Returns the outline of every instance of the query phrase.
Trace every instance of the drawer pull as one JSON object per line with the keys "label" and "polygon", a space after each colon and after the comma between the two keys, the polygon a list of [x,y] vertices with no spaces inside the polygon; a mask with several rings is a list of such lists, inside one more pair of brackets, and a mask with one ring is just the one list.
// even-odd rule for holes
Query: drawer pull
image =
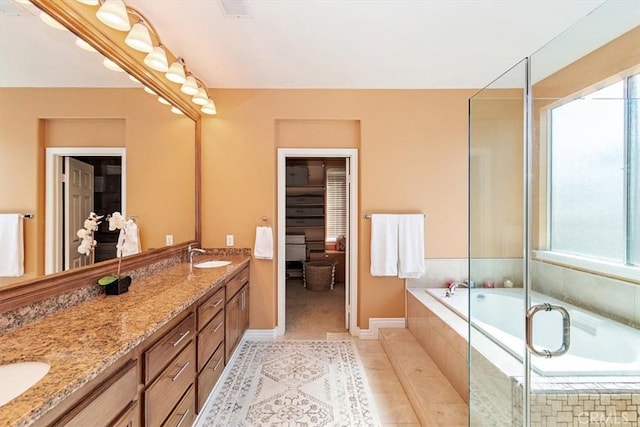
{"label": "drawer pull", "polygon": [[218,300],[215,304],[211,304],[210,307],[213,308],[217,308],[223,301],[223,299]]}
{"label": "drawer pull", "polygon": [[187,367],[190,363],[191,362],[186,362],[178,371],[174,376],[170,377],[171,381],[176,381],[176,380]]}
{"label": "drawer pull", "polygon": [[212,332],[212,333],[216,333],[223,325],[223,321],[221,321],[214,329]]}
{"label": "drawer pull", "polygon": [[178,339],[175,341],[169,343],[174,347],[176,347],[189,333],[189,331],[185,331],[187,332],[182,332],[178,335]]}
{"label": "drawer pull", "polygon": [[221,357],[216,364],[212,369],[212,371],[216,371],[221,363],[222,363],[223,359],[222,357]]}
{"label": "drawer pull", "polygon": [[176,423],[176,427],[180,427],[186,418],[189,412],[189,409],[186,409],[185,411],[181,416],[177,424]]}

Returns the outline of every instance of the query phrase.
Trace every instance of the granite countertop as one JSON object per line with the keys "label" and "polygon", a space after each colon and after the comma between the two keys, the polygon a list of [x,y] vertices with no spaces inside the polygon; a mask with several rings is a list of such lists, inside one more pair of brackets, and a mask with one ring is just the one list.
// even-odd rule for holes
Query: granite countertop
{"label": "granite countertop", "polygon": [[181,263],[132,282],[128,292],[117,296],[102,296],[59,312],[8,332],[0,337],[0,364],[28,361],[47,362],[51,367],[47,375],[34,386],[0,408],[0,426],[25,426],[34,422],[78,389],[96,377],[212,289],[222,286],[223,282],[249,263],[250,255],[206,255],[197,256],[197,262],[215,259],[233,261],[229,266],[207,269],[194,268],[190,276],[188,263]]}

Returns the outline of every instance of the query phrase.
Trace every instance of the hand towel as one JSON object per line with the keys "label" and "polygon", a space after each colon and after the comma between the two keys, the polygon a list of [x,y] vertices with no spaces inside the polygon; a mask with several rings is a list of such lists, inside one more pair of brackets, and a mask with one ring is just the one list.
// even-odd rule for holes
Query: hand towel
{"label": "hand towel", "polygon": [[141,250],[139,236],[139,230],[136,222],[131,219],[127,219],[124,226],[120,231],[117,247],[117,257],[131,255],[139,253]]}
{"label": "hand towel", "polygon": [[370,247],[371,267],[370,271],[372,276],[396,276],[398,271],[397,269],[398,261],[398,215],[382,214],[373,214],[371,217],[371,242]]}
{"label": "hand towel", "polygon": [[424,214],[405,214],[399,215],[398,232],[398,278],[420,278],[424,271]]}
{"label": "hand towel", "polygon": [[271,226],[258,226],[256,229],[255,243],[254,248],[254,257],[257,259],[264,259],[269,260],[273,259],[273,234]]}
{"label": "hand towel", "polygon": [[0,214],[0,277],[18,277],[24,275],[24,248],[23,225],[23,217],[19,214]]}

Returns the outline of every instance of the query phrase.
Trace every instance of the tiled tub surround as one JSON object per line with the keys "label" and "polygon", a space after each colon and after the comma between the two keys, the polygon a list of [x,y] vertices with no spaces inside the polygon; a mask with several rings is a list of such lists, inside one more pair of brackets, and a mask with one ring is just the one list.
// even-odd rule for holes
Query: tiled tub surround
{"label": "tiled tub surround", "polygon": [[531,266],[532,289],[539,292],[587,309],[601,315],[640,329],[640,284],[610,278],[578,270],[538,261],[532,261]]}
{"label": "tiled tub surround", "polygon": [[[74,290],[7,312],[0,313],[0,334],[7,332],[11,329],[25,325],[42,317],[53,314],[60,310],[71,307],[98,297],[104,297],[104,289],[94,282]],[[132,287],[136,287],[139,280],[152,275],[164,269],[186,261],[186,255],[179,255],[168,257],[152,264],[124,273],[132,277]],[[242,255],[251,256],[251,249],[245,248],[207,248],[207,254],[213,256]]]}
{"label": "tiled tub surround", "polygon": [[[47,316],[5,333],[1,337],[0,364],[24,361],[42,361],[51,365],[49,373],[33,387],[0,408],[0,426],[24,426],[32,423],[88,382],[95,378],[209,291],[223,285],[224,281],[250,262],[250,256],[245,252],[233,255],[223,255],[225,259],[233,262],[228,266],[209,269],[194,269],[194,274],[190,275],[188,263],[179,263],[144,277],[137,277],[127,293],[116,296],[101,296]],[[220,259],[221,255],[200,255],[199,260]]]}
{"label": "tiled tub surround", "polygon": [[[559,426],[574,426],[585,425],[638,427],[640,416],[640,378],[632,376],[614,377],[591,377],[585,376],[563,377],[542,377],[532,372],[532,425],[538,427],[554,425]],[[471,328],[471,371],[470,386],[471,390],[470,409],[471,425],[477,426],[508,425],[520,426],[522,417],[522,383],[523,367],[518,361],[476,329]],[[450,371],[459,369],[451,359],[460,359],[460,338],[466,342],[468,334],[467,323],[423,289],[407,289],[408,327],[456,388],[455,372],[452,377]],[[438,353],[446,355],[449,360],[443,363]],[[465,354],[463,363],[467,363]]]}
{"label": "tiled tub surround", "polygon": [[[462,259],[424,259],[425,272],[419,279],[407,279],[406,284],[407,288],[439,288],[444,286],[449,281],[462,281],[467,279],[469,275],[468,262],[466,258]],[[505,279],[510,279],[515,287],[522,287],[522,259],[508,258],[502,259],[471,259],[471,278],[479,285],[488,280],[494,281],[497,286],[501,286]]]}

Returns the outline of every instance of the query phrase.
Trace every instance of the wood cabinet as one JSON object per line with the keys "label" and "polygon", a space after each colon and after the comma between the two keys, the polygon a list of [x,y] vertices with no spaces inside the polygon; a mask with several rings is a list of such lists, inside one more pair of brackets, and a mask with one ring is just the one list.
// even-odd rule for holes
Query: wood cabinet
{"label": "wood cabinet", "polygon": [[129,353],[58,405],[34,424],[38,426],[119,427],[191,426],[204,405],[223,372],[226,364],[249,325],[249,266],[247,265],[224,284],[213,289],[179,314],[145,340]]}
{"label": "wood cabinet", "polygon": [[233,352],[249,325],[249,272],[247,267],[246,271],[242,271],[229,281],[226,288],[227,296],[227,302],[225,310],[225,321],[226,325],[225,336],[225,362],[228,363]]}
{"label": "wood cabinet", "polygon": [[225,308],[225,289],[221,288],[197,307],[198,322],[197,351],[197,378],[195,390],[196,395],[197,411],[201,410],[224,368]]}
{"label": "wood cabinet", "polygon": [[324,260],[332,262],[335,264],[335,283],[345,283],[345,251],[326,250],[321,252],[311,252],[310,257],[310,261],[317,261]]}
{"label": "wood cabinet", "polygon": [[[134,421],[139,418],[136,404],[138,388],[138,379],[137,360],[130,360],[114,373],[110,375],[96,387],[83,397],[81,401],[51,425],[56,426],[67,426],[76,427],[96,426],[127,425],[127,420],[133,420],[131,426],[137,426]],[[124,424],[119,424],[124,421]]]}

